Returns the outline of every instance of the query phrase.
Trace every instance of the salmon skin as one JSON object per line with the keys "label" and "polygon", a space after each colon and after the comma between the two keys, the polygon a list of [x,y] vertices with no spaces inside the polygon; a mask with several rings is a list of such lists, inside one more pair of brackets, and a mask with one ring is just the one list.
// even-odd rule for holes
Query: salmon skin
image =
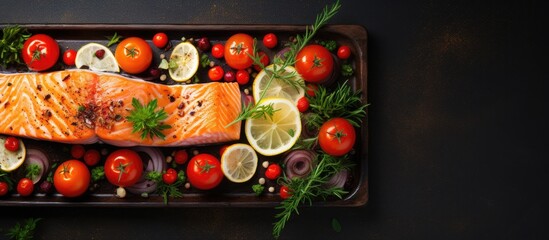
{"label": "salmon skin", "polygon": [[[88,144],[100,141],[116,146],[185,146],[211,144],[236,140],[240,138],[241,122],[226,127],[237,117],[241,110],[241,94],[237,83],[220,83],[216,82],[200,84],[178,85],[165,85],[148,82],[138,79],[133,79],[114,74],[98,73],[82,70],[71,70],[46,73],[0,74],[0,134],[31,138],[41,140],[75,144]],[[133,109],[132,102],[133,97],[145,105],[156,98],[159,108],[164,110],[169,117],[162,122],[172,127],[162,131],[166,138],[152,137],[141,138],[141,132],[132,133],[133,125],[126,119]]]}

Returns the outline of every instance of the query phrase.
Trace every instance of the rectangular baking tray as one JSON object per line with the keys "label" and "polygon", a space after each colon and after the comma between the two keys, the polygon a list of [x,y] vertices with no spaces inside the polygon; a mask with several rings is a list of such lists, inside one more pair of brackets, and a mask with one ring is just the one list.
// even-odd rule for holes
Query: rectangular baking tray
{"label": "rectangular baking tray", "polygon": [[[0,206],[86,206],[153,207],[270,207],[278,205],[281,200],[276,191],[272,193],[266,191],[260,196],[255,196],[251,188],[265,172],[261,164],[265,160],[280,160],[281,156],[268,158],[260,156],[258,171],[253,178],[246,183],[237,184],[224,180],[219,186],[212,190],[204,191],[189,189],[182,189],[184,196],[180,198],[170,198],[168,204],[164,203],[161,196],[152,194],[146,198],[140,196],[129,194],[123,200],[114,196],[114,187],[107,183],[103,184],[96,190],[77,198],[66,198],[56,193],[47,195],[38,193],[28,197],[21,197],[16,193],[0,198]],[[107,37],[117,33],[124,37],[137,36],[149,41],[156,32],[166,32],[172,42],[178,42],[183,36],[187,39],[191,38],[208,37],[212,43],[223,42],[233,34],[241,32],[249,34],[260,42],[265,33],[273,32],[277,35],[281,44],[287,43],[291,37],[305,32],[306,26],[302,25],[142,25],[54,24],[20,25],[26,28],[33,34],[42,33],[48,34],[58,41],[62,52],[68,48],[77,49],[88,42],[95,42],[106,45],[108,41]],[[348,81],[354,90],[361,91],[363,103],[367,103],[367,41],[368,35],[365,27],[358,25],[327,25],[318,31],[313,39],[320,40],[336,40],[339,46],[343,44],[350,46],[353,54],[351,62],[354,68],[354,74]],[[313,206],[350,207],[363,206],[368,202],[369,195],[368,186],[368,122],[366,117],[357,132],[357,142],[351,158],[355,165],[352,171],[352,176],[345,188],[349,193],[344,195],[343,199],[331,198],[325,200],[319,199],[313,202]],[[24,140],[27,145],[44,149],[53,160],[64,160],[69,157],[67,145],[49,142],[30,140]],[[199,151],[215,153],[220,146],[215,146],[196,147]],[[152,64],[157,66],[160,61],[158,57],[162,50],[152,47],[155,57]],[[169,154],[174,148],[162,148],[164,154]],[[269,49],[259,47],[271,56],[275,53]],[[110,148],[110,146],[98,144],[97,148]],[[2,69],[3,73],[13,71],[9,69]],[[267,182],[266,188],[276,184]],[[246,141],[243,133],[241,142]],[[114,51],[116,45],[109,47]]]}

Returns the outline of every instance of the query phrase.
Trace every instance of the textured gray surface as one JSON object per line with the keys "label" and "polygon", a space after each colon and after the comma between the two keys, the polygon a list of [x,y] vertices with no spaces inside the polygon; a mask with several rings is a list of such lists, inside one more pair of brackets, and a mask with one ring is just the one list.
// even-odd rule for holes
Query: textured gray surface
{"label": "textured gray surface", "polygon": [[[548,180],[546,138],[548,132],[544,92],[547,88],[546,58],[548,50],[540,24],[548,22],[542,15],[548,10],[546,2],[526,1],[514,3],[482,1],[361,1],[344,1],[341,11],[330,23],[361,24],[369,30],[369,100],[372,104],[370,108],[370,203],[362,208],[304,208],[299,216],[292,219],[282,235],[284,239],[533,239],[549,238],[549,233],[541,228],[548,213],[546,191]],[[35,239],[262,239],[269,238],[275,209],[207,208],[158,209],[106,208],[2,208],[0,216],[0,228],[4,229],[26,217],[43,217]],[[46,1],[19,1],[1,5],[0,23],[143,23],[148,24],[171,23],[198,24],[308,24],[327,1],[67,1],[53,5]],[[340,233],[333,232],[331,218],[337,218],[343,227]]]}

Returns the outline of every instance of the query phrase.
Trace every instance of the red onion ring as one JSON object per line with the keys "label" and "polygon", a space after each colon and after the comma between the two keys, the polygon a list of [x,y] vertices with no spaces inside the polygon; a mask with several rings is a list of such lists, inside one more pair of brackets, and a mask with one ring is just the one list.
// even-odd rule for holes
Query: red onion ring
{"label": "red onion ring", "polygon": [[145,179],[145,177],[149,172],[154,171],[161,173],[167,169],[167,164],[162,153],[159,149],[150,147],[134,147],[133,150],[137,152],[141,152],[147,154],[150,158],[147,162],[145,169],[141,178],[137,183],[125,189],[134,194],[150,193],[155,191],[157,187],[157,183],[153,181]]}
{"label": "red onion ring", "polygon": [[305,150],[293,150],[284,158],[285,172],[286,176],[291,179],[294,178],[301,178],[307,176],[312,170],[314,166],[314,160],[316,156],[313,151]]}
{"label": "red onion ring", "polygon": [[347,180],[349,174],[347,169],[343,169],[333,176],[326,182],[325,187],[328,188],[338,187],[339,188],[343,188]]}
{"label": "red onion ring", "polygon": [[37,149],[31,149],[27,148],[26,152],[26,156],[25,165],[28,166],[32,164],[36,164],[40,169],[40,171],[38,175],[32,179],[33,183],[35,184],[41,180],[43,178],[44,174],[48,172],[50,164],[48,159],[45,153]]}

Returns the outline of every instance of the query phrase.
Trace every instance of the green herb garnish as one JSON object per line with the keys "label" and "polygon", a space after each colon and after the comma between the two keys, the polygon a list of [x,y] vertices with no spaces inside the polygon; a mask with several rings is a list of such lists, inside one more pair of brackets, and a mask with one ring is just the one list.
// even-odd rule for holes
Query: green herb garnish
{"label": "green herb garnish", "polygon": [[254,184],[253,186],[252,184],[252,189],[254,192],[256,196],[258,196],[262,194],[265,188],[263,185],[259,184]]}
{"label": "green herb garnish", "polygon": [[354,71],[351,64],[342,64],[341,68],[341,72],[342,76],[347,77],[349,77],[353,75]]}
{"label": "green herb garnish", "polygon": [[165,139],[165,135],[161,132],[172,127],[161,122],[168,117],[168,116],[164,109],[156,110],[157,106],[157,99],[152,100],[145,106],[140,103],[138,99],[134,98],[132,100],[132,105],[134,108],[130,113],[130,114],[127,118],[128,121],[133,123],[133,128],[132,133],[141,132],[141,138],[144,139],[148,136],[151,138],[158,137]]}
{"label": "green herb garnish", "polygon": [[202,54],[200,57],[200,62],[202,67],[205,68],[209,66],[210,64],[210,60],[207,54]]}
{"label": "green herb garnish", "polygon": [[42,218],[28,218],[22,226],[18,221],[14,227],[10,228],[6,234],[6,236],[10,238],[8,239],[24,240],[28,240],[33,239],[34,232],[37,224],[41,219]]}
{"label": "green herb garnish", "polygon": [[180,170],[178,174],[176,182],[172,184],[166,184],[162,179],[162,173],[154,171],[149,172],[146,176],[146,179],[157,183],[156,193],[157,191],[163,198],[164,204],[168,204],[168,198],[170,197],[174,198],[183,196],[183,194],[180,190],[180,187],[185,183],[186,177],[184,171]]}
{"label": "green herb garnish", "polygon": [[103,166],[96,166],[98,167],[94,167],[91,171],[91,174],[92,182],[95,182],[99,181],[103,179],[105,179],[105,175],[104,168]]}
{"label": "green herb garnish", "polygon": [[319,41],[319,45],[321,45],[323,46],[331,52],[335,51],[337,48],[337,42],[334,40],[327,40],[323,41]]}
{"label": "green herb garnish", "polygon": [[2,37],[0,40],[0,66],[6,67],[13,64],[24,64],[20,56],[24,43],[31,35],[26,29],[19,26],[8,26],[2,29]]}
{"label": "green herb garnish", "polygon": [[33,164],[35,163],[27,165],[27,166],[25,170],[25,177],[31,179],[33,179],[39,175],[41,170],[40,166],[37,164]]}
{"label": "green herb garnish", "polygon": [[120,41],[123,37],[120,35],[119,35],[115,32],[113,36],[106,36],[106,38],[110,40],[109,41],[107,44],[107,47],[109,47],[119,42],[120,42]]}

